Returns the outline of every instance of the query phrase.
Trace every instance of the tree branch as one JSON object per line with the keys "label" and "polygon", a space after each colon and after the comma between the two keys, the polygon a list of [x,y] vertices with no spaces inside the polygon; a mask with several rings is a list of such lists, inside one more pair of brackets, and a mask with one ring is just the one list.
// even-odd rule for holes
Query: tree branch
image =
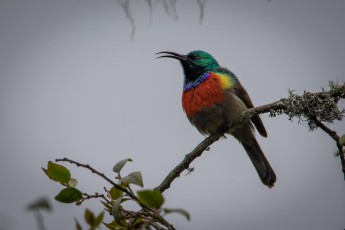
{"label": "tree branch", "polygon": [[196,159],[198,157],[213,143],[218,140],[223,136],[226,131],[227,130],[223,130],[218,132],[217,132],[204,139],[193,151],[186,155],[185,156],[184,160],[173,169],[166,177],[159,186],[156,187],[155,190],[160,190],[158,191],[163,192],[170,187],[171,183],[178,177],[179,177],[182,172],[189,167],[190,163]]}
{"label": "tree branch", "polygon": [[298,118],[300,122],[307,122],[312,131],[316,127],[312,118],[316,117],[321,121],[329,123],[333,123],[334,120],[341,120],[344,115],[344,109],[340,110],[337,105],[338,100],[345,98],[345,84],[339,84],[331,82],[329,84],[331,90],[327,91],[322,90],[321,92],[313,93],[307,92],[305,91],[302,96],[294,94],[292,90],[289,90],[289,96],[278,101],[272,103],[257,107],[246,110],[239,119],[237,123],[242,123],[249,120],[253,116],[264,113],[270,113],[270,116],[275,116],[280,115],[283,113],[289,116],[290,121],[294,117]]}
{"label": "tree branch", "polygon": [[[339,144],[339,138],[334,131],[331,130],[321,123],[321,120],[331,124],[336,120],[340,120],[344,117],[345,109],[339,110],[337,105],[338,101],[345,98],[345,83],[341,84],[329,82],[330,90],[314,93],[306,92],[301,96],[295,94],[290,89],[288,98],[284,98],[275,102],[261,106],[249,109],[243,112],[238,121],[233,123],[237,125],[250,120],[250,118],[256,115],[270,112],[270,116],[275,116],[283,114],[288,115],[291,121],[295,116],[299,119],[299,123],[303,122],[307,123],[311,131],[318,127],[319,127],[331,136],[336,141],[340,153],[343,153],[342,148]],[[227,130],[221,130],[206,138],[191,152],[175,167],[155,189],[163,192],[170,187],[171,183],[185,170],[189,168],[190,163],[200,156],[212,144],[225,134]],[[344,154],[341,154],[341,158],[344,175],[345,175],[345,163]]]}
{"label": "tree branch", "polygon": [[340,144],[340,138],[335,131],[332,130],[325,125],[321,122],[314,118],[314,120],[318,127],[320,128],[330,136],[336,143],[338,150],[339,155],[341,162],[342,167],[342,171],[344,175],[344,179],[345,177],[345,161],[343,148]]}

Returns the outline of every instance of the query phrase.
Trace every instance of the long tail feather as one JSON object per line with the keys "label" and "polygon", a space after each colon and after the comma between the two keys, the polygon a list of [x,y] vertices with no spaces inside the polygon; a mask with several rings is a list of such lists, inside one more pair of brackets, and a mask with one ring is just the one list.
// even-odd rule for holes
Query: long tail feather
{"label": "long tail feather", "polygon": [[276,181],[276,176],[273,170],[261,149],[258,143],[254,137],[250,144],[244,143],[242,143],[242,144],[253,164],[263,184],[264,184],[270,188],[274,186],[274,184]]}

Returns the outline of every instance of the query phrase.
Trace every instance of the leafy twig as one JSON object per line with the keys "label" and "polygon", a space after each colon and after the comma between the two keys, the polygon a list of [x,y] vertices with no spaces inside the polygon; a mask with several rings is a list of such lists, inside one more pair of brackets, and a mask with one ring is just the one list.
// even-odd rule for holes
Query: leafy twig
{"label": "leafy twig", "polygon": [[92,173],[96,174],[108,182],[117,189],[121,190],[133,199],[137,201],[137,197],[129,191],[128,190],[123,188],[114,182],[106,176],[105,175],[105,174],[100,172],[96,170],[88,164],[83,164],[73,160],[69,159],[65,157],[66,158],[58,159],[54,160],[57,162],[68,162],[72,164],[74,164],[78,167],[82,167],[87,169],[91,171]]}
{"label": "leafy twig", "polygon": [[149,216],[168,228],[170,230],[174,230],[174,227],[167,221],[162,217],[155,214],[155,210],[154,210],[141,202],[131,191],[132,190],[125,189],[120,186],[107,177],[105,174],[98,171],[92,167],[88,164],[83,164],[65,157],[65,158],[54,160],[57,162],[68,162],[72,164],[74,164],[78,167],[82,167],[87,169],[96,174],[108,182],[117,189],[121,190],[138,203],[139,206],[145,210]]}

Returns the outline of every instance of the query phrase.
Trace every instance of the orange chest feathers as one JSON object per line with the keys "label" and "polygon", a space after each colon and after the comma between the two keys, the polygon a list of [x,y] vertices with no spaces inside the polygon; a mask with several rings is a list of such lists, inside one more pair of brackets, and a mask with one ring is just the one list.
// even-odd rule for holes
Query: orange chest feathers
{"label": "orange chest feathers", "polygon": [[194,116],[197,113],[204,109],[211,107],[211,106],[220,102],[224,99],[224,89],[222,85],[221,79],[216,75],[211,75],[207,79],[199,84],[195,87],[183,92],[182,99],[182,106],[187,116],[190,117]]}

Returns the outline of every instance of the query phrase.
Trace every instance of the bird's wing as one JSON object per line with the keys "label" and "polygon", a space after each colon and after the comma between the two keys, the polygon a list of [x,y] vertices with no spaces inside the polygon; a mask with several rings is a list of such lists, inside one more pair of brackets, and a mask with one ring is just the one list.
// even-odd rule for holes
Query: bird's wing
{"label": "bird's wing", "polygon": [[[224,68],[220,68],[219,71],[220,72],[229,76],[234,83],[234,84],[231,88],[237,97],[239,97],[247,107],[248,108],[253,108],[254,106],[247,92],[243,86],[240,83],[235,74],[234,74],[229,70]],[[258,131],[263,137],[267,137],[267,132],[259,115],[254,115],[251,119],[252,122]]]}

